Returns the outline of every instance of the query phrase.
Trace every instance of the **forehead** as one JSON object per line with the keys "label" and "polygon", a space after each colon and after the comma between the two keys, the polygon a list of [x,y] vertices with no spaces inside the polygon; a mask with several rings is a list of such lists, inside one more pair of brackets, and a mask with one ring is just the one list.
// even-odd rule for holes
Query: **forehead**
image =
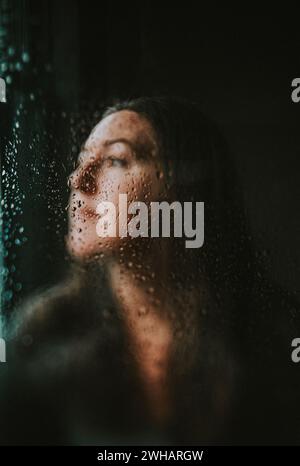
{"label": "forehead", "polygon": [[135,112],[126,110],[122,110],[114,113],[106,117],[95,126],[87,140],[86,143],[91,149],[95,144],[97,146],[110,140],[121,139],[127,139],[135,143],[149,145],[156,147],[157,145],[155,133],[150,123],[147,119]]}

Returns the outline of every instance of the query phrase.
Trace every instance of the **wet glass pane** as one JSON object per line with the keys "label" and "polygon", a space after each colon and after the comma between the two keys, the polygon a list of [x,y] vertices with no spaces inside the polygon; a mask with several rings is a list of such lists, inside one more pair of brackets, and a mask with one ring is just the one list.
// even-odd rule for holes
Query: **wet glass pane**
{"label": "wet glass pane", "polygon": [[[205,13],[201,18],[183,6],[171,12],[165,7],[134,3],[120,6],[104,1],[92,7],[81,1],[0,1],[0,154],[1,158],[0,275],[1,304],[0,325],[0,444],[136,445],[183,444],[299,443],[299,414],[294,407],[299,391],[298,360],[299,258],[297,200],[299,193],[299,142],[290,128],[297,128],[296,107],[289,108],[290,75],[283,70],[272,80],[276,57],[268,37],[281,44],[277,31],[260,16],[229,15],[225,24],[221,13]],[[295,38],[290,35],[290,51],[280,49],[279,60],[294,63]],[[258,35],[253,38],[253,21]],[[267,92],[264,79],[271,83]]]}

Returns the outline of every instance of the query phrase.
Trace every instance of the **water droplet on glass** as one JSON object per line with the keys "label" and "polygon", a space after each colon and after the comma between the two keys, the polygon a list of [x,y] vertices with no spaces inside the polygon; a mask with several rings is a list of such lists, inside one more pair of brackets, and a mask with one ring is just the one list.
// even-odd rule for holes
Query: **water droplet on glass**
{"label": "water droplet on glass", "polygon": [[28,52],[24,51],[22,54],[22,59],[24,63],[28,63],[30,60],[30,56]]}
{"label": "water droplet on glass", "polygon": [[9,56],[13,56],[15,53],[15,48],[11,46],[9,47],[8,48],[8,54]]}
{"label": "water droplet on glass", "polygon": [[138,310],[138,315],[141,316],[146,315],[148,310],[147,310],[146,306],[140,306]]}

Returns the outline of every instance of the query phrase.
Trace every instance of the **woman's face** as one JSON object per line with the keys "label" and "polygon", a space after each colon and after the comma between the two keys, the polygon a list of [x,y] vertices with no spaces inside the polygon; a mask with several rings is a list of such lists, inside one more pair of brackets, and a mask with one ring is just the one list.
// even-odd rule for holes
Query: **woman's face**
{"label": "woman's face", "polygon": [[135,240],[131,238],[109,237],[98,237],[96,226],[100,217],[96,210],[99,203],[105,201],[113,202],[118,215],[119,199],[119,194],[127,194],[128,204],[133,201],[143,201],[148,205],[151,201],[160,200],[165,194],[165,182],[161,162],[158,155],[158,146],[154,130],[148,120],[135,112],[126,110],[122,110],[106,117],[93,129],[79,155],[77,169],[70,175],[70,184],[71,188],[68,215],[69,219],[69,229],[67,237],[67,247],[71,255],[78,259],[87,259],[116,249],[124,243]]}

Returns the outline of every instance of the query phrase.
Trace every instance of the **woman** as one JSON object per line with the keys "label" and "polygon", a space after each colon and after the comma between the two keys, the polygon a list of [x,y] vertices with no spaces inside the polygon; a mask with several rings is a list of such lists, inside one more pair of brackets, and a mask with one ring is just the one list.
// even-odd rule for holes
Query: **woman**
{"label": "woman", "polygon": [[[274,399],[269,389],[275,375],[268,350],[291,331],[281,329],[279,337],[269,324],[279,314],[268,307],[275,293],[257,272],[232,160],[224,141],[212,122],[203,116],[197,105],[177,98],[151,97],[122,102],[107,109],[99,123],[95,126],[80,152],[76,170],[70,176],[69,228],[66,243],[73,265],[65,282],[33,298],[12,318],[9,330],[12,366],[6,411],[5,437],[7,442],[85,444],[134,443],[188,444],[286,440],[280,422],[274,425],[272,413],[279,410],[283,400]],[[99,203],[112,202],[119,209],[119,193],[127,194],[129,202],[142,202],[149,206],[151,202],[205,202],[205,242],[201,249],[186,249],[185,238],[118,237],[98,237]],[[268,419],[261,415],[261,406],[270,413]],[[24,412],[31,416],[24,426]],[[18,396],[22,379],[22,399]],[[267,328],[268,341],[264,339]]]}

